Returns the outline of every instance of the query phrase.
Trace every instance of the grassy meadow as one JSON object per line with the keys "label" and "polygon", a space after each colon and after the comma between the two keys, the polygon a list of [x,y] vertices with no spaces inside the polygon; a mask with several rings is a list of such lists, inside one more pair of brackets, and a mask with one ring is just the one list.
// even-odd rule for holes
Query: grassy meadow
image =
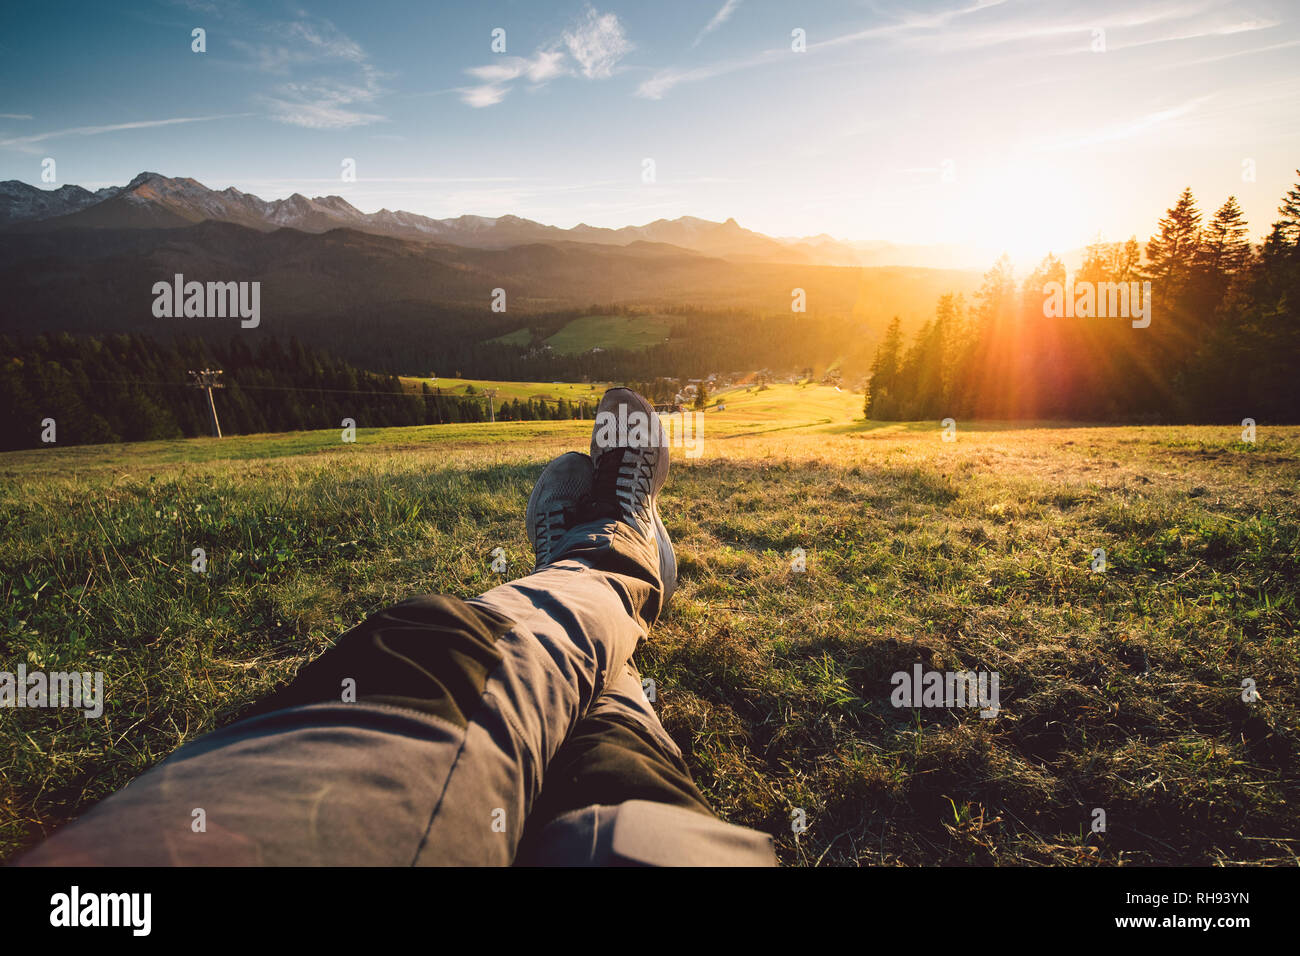
{"label": "grassy meadow", "polygon": [[598,401],[606,386],[598,384],[571,383],[511,382],[443,377],[433,378],[404,376],[401,380],[406,391],[419,391],[422,384],[429,384],[431,388],[441,389],[445,394],[459,397],[474,394],[482,395],[489,390],[494,390],[496,403],[514,400],[544,399],[548,401],[556,401],[562,398],[574,402],[586,401],[593,406]]}
{"label": "grassy meadow", "polygon": [[[860,395],[812,385],[727,392],[725,411],[705,413],[702,457],[675,459],[660,509],[680,557],[680,587],[669,611],[637,653],[638,667],[657,684],[657,707],[705,794],[725,819],[774,833],[783,863],[802,865],[1049,864],[1296,864],[1300,856],[1299,739],[1300,427],[1260,427],[1256,444],[1241,443],[1239,427],[1107,427],[959,422],[956,442],[941,442],[939,423],[864,423]],[[543,422],[358,430],[355,445],[331,431],[28,451],[0,454],[0,669],[103,670],[109,703],[98,720],[55,710],[0,711],[0,857],[8,858],[290,676],[368,613],[415,593],[440,590],[468,598],[496,584],[489,552],[504,547],[512,576],[532,566],[522,513],[534,479],[551,456],[587,445],[589,422]],[[998,671],[1001,713],[987,720],[975,710],[892,707],[890,675],[919,663],[927,669]],[[189,570],[194,547],[207,550],[208,574]],[[1090,570],[1093,548],[1106,549],[1106,571]],[[791,570],[793,548],[805,549],[807,571]],[[1106,811],[1106,832],[1090,830],[1097,807]],[[1254,680],[1259,700],[1242,701],[1244,679]],[[801,809],[808,828],[795,834],[790,820]]]}
{"label": "grassy meadow", "polygon": [[[544,340],[556,353],[575,354],[589,351],[594,348],[636,350],[648,348],[666,340],[673,325],[671,316],[652,315],[594,315],[575,318]],[[526,326],[488,341],[493,343],[526,346],[532,341],[532,332]]]}
{"label": "grassy meadow", "polygon": [[669,317],[650,315],[605,315],[580,317],[571,321],[545,341],[556,351],[565,354],[585,352],[593,348],[638,350],[657,345],[667,339],[673,322]]}

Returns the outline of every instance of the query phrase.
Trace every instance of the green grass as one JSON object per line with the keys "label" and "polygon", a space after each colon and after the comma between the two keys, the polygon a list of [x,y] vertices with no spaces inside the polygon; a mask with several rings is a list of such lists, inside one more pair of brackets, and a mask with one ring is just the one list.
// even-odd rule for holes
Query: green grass
{"label": "green grass", "polygon": [[488,344],[502,344],[522,347],[528,345],[532,338],[531,330],[527,327],[523,327],[488,340]]}
{"label": "green grass", "polygon": [[481,394],[490,389],[496,391],[496,403],[512,400],[544,399],[551,402],[564,398],[571,402],[586,401],[592,406],[598,401],[606,386],[601,384],[524,382],[509,382],[440,377],[436,378],[402,377],[402,381],[407,390],[416,391],[423,382],[442,390],[445,394],[457,396]]}
{"label": "green grass", "polygon": [[[702,789],[725,819],[773,832],[783,861],[796,864],[1295,864],[1300,837],[1295,768],[1300,731],[1297,586],[1300,574],[1300,428],[1260,429],[1257,445],[1241,445],[1238,427],[1111,428],[959,423],[957,443],[940,442],[938,423],[855,423],[862,397],[812,385],[726,393],[727,411],[705,413],[703,458],[675,460],[661,509],[680,556],[680,588],[668,613],[636,655],[644,675],[657,681],[657,706]],[[104,670],[110,701],[99,721],[50,710],[6,710],[0,730],[0,852],[9,857],[289,676],[370,611],[424,590],[471,596],[493,585],[490,550],[504,547],[514,574],[531,564],[521,513],[533,481],[549,457],[587,442],[584,422],[362,430],[355,445],[342,445],[338,431],[0,454],[0,669]],[[1003,711],[990,721],[971,711],[892,708],[890,675],[920,662],[927,668],[997,670]],[[189,551],[203,546],[212,561],[207,576],[191,573]],[[1092,548],[1107,549],[1107,572],[1090,572]],[[1090,833],[1093,808],[1107,811],[1108,832]],[[806,549],[807,573],[790,571],[792,548]],[[1242,679],[1254,679],[1262,699],[1242,702]],[[806,812],[809,830],[791,833],[793,810]]]}
{"label": "green grass", "polygon": [[605,316],[585,316],[572,320],[545,341],[556,351],[565,355],[589,351],[593,348],[639,350],[660,344],[667,338],[672,324],[670,318],[651,315],[638,315],[632,316],[609,315]]}
{"label": "green grass", "polygon": [[[561,329],[544,340],[557,353],[572,354],[587,352],[595,348],[610,349],[640,350],[660,344],[668,337],[672,324],[671,317],[655,315],[598,315],[580,317],[566,323]],[[526,327],[492,338],[489,343],[527,346],[532,340],[532,331]]]}
{"label": "green grass", "polygon": [[662,343],[667,337],[671,328],[671,319],[651,315],[625,316],[614,315],[610,316],[587,316],[572,320],[545,341],[556,351],[563,354],[586,352],[594,348],[610,349],[640,350]]}

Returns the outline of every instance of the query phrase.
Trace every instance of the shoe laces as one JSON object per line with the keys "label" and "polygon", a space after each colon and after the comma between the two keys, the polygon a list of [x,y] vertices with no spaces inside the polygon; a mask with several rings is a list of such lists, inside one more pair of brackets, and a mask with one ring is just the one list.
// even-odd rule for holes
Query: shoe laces
{"label": "shoe laces", "polygon": [[645,450],[633,448],[616,448],[606,452],[598,459],[591,502],[593,515],[597,517],[611,517],[646,525],[650,523],[650,499],[653,476],[653,466]]}
{"label": "shoe laces", "polygon": [[535,517],[534,538],[538,545],[538,568],[549,563],[559,541],[574,523],[579,509],[576,503],[567,503],[560,501],[554,503],[548,508],[539,511]]}

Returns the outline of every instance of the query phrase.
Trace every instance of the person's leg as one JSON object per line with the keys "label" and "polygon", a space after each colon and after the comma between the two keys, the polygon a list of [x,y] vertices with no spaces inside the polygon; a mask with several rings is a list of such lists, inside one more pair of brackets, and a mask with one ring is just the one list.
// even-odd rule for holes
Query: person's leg
{"label": "person's leg", "polygon": [[[439,595],[410,599],[369,618],[257,708],[251,717],[192,742],[34,850],[24,864],[313,864],[510,863],[547,764],[580,718],[605,688],[608,675],[620,673],[657,610],[658,588],[653,556],[620,525],[613,522],[576,528],[569,558],[468,602]],[[355,703],[343,702],[350,687],[355,687]],[[207,829],[195,831],[200,810]]]}
{"label": "person's leg", "polygon": [[666,448],[619,448],[598,487],[588,484],[595,511],[584,523],[554,534],[557,521],[569,525],[573,511],[563,499],[581,480],[549,485],[563,492],[531,505],[550,565],[468,602],[429,596],[406,601],[365,621],[247,719],[195,741],[35,849],[20,862],[31,864],[160,864],[215,863],[312,864],[511,863],[549,762],[613,677],[620,674],[663,603],[662,547],[649,518],[667,470]]}
{"label": "person's leg", "polygon": [[678,746],[664,728],[643,692],[641,676],[631,661],[574,730],[549,767],[544,788],[527,824],[530,838],[560,815],[594,804],[613,805],[636,799],[658,802],[713,816],[713,811],[692,780]]}
{"label": "person's leg", "polygon": [[515,863],[524,866],[649,865],[772,866],[776,861],[770,836],[721,822],[693,782],[679,748],[664,728],[643,691],[640,674],[631,662],[581,721],[549,766],[545,784],[531,815]]}

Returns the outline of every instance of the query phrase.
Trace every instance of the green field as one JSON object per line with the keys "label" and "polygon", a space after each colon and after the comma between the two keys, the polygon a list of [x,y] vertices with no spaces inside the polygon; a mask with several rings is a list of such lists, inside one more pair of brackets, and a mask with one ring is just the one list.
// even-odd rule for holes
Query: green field
{"label": "green field", "polygon": [[[941,442],[938,424],[862,422],[862,396],[813,385],[728,392],[725,411],[705,413],[702,458],[675,458],[661,507],[680,559],[680,590],[636,658],[657,685],[657,707],[703,791],[724,818],[773,833],[786,864],[1296,864],[1300,838],[1296,760],[1300,731],[1297,586],[1300,582],[1300,428],[1260,428],[1257,444],[1241,444],[1239,427],[1109,427],[959,423],[956,442]],[[544,422],[364,430],[348,445],[333,431],[0,454],[0,669],[103,670],[110,701],[98,721],[51,710],[7,710],[0,725],[0,854],[9,857],[288,677],[369,612],[416,593],[438,590],[469,597],[495,585],[489,552],[503,546],[514,574],[532,565],[522,514],[532,483],[551,456],[587,444],[589,422]],[[1001,713],[890,706],[891,675],[919,663],[928,668],[999,672]],[[203,546],[211,559],[207,575],[190,572],[190,550]],[[1106,571],[1090,570],[1093,548],[1107,549]],[[806,550],[807,572],[791,571],[792,549]],[[1106,833],[1090,832],[1096,808],[1106,811]],[[791,815],[802,810],[808,829],[792,833]],[[1247,678],[1261,699],[1242,702]]]}
{"label": "green field", "polygon": [[[589,351],[594,348],[611,349],[640,350],[662,343],[668,336],[673,323],[669,317],[654,315],[602,315],[580,317],[569,322],[557,332],[545,339],[545,343],[558,353],[575,354]],[[522,328],[489,341],[496,343],[526,346],[531,340],[530,329]]]}
{"label": "green field", "polygon": [[625,316],[614,315],[610,316],[585,316],[572,321],[546,340],[555,351],[566,354],[585,352],[593,348],[638,350],[659,344],[666,339],[671,328],[671,320],[665,317],[646,315]]}
{"label": "green field", "polygon": [[489,390],[496,390],[495,399],[498,405],[502,402],[517,399],[524,401],[531,399],[543,399],[549,402],[563,398],[572,402],[587,401],[593,408],[606,386],[601,384],[521,382],[506,382],[438,377],[437,379],[403,376],[402,381],[409,390],[417,390],[422,382],[441,390],[448,395],[463,396],[470,394],[470,388],[480,395]]}
{"label": "green field", "polygon": [[498,344],[512,345],[522,347],[528,345],[532,338],[531,330],[526,326],[500,336],[487,340],[491,343]]}

